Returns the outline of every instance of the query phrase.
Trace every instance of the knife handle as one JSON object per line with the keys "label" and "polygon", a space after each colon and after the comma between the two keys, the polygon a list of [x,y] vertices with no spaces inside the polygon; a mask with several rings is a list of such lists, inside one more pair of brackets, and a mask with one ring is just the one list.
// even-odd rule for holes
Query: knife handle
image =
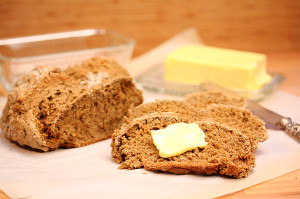
{"label": "knife handle", "polygon": [[279,121],[278,126],[280,129],[284,130],[289,133],[300,138],[300,124],[298,124],[292,121],[291,118],[287,117],[284,117]]}

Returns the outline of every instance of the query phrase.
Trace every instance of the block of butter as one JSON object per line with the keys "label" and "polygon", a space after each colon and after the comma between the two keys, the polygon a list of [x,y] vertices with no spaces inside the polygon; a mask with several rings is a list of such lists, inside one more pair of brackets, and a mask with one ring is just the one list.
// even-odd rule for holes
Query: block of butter
{"label": "block of butter", "polygon": [[160,157],[167,158],[179,155],[187,151],[197,148],[198,147],[203,148],[208,144],[205,140],[205,134],[199,127],[196,123],[189,123],[191,124],[183,123],[176,123],[167,126],[167,128],[158,130],[152,130],[151,133],[154,145],[156,146],[159,151]]}
{"label": "block of butter", "polygon": [[175,50],[167,55],[164,66],[164,78],[166,81],[170,81],[189,84],[195,84],[197,85],[209,81],[231,89],[252,90],[259,89],[263,85],[271,81],[271,76],[266,71],[266,56],[263,54],[233,50],[197,45],[187,45]]}

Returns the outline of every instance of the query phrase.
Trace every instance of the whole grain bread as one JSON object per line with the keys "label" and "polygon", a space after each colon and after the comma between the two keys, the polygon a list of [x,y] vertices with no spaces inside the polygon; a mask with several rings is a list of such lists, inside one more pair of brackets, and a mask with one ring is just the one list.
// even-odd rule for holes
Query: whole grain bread
{"label": "whole grain bread", "polygon": [[185,102],[190,105],[195,107],[200,110],[205,108],[213,104],[218,104],[236,106],[236,107],[245,108],[247,103],[245,99],[241,97],[230,96],[225,94],[221,92],[213,91],[205,91],[201,92],[197,92],[189,94],[184,97],[184,102]]}
{"label": "whole grain bread", "polygon": [[268,137],[267,131],[265,127],[265,123],[256,116],[252,114],[249,110],[233,106],[227,105],[221,105],[215,104],[207,107],[207,108],[200,111],[200,119],[205,121],[209,121],[216,122],[235,130],[241,132],[247,136],[250,140],[253,149],[255,150],[259,147],[259,142],[264,142]]}
{"label": "whole grain bread", "polygon": [[179,115],[184,121],[196,121],[201,115],[199,111],[195,107],[191,106],[184,102],[179,100],[171,100],[165,99],[163,100],[156,100],[155,102],[151,102],[144,104],[139,105],[135,107],[130,108],[126,117],[126,121],[130,121],[135,118],[136,118],[152,113],[172,112]]}
{"label": "whole grain bread", "polygon": [[[131,108],[128,112],[127,121],[152,113],[172,112],[180,117],[184,122],[207,121],[218,123],[240,132],[248,136],[255,151],[258,147],[259,143],[264,141],[269,137],[265,128],[265,123],[256,116],[252,114],[249,110],[235,106],[231,105],[217,104],[218,102],[216,99],[214,103],[212,103],[206,106],[203,104],[201,109],[191,106],[183,101],[175,100],[157,100],[157,101],[144,104]],[[205,96],[203,93],[201,96]]]}
{"label": "whole grain bread", "polygon": [[116,162],[120,163],[120,168],[128,169],[143,168],[150,170],[155,170],[177,174],[184,174],[191,173],[211,175],[216,174],[231,176],[238,178],[246,177],[251,169],[255,166],[255,160],[252,147],[249,139],[244,134],[217,123],[205,121],[197,122],[200,128],[205,132],[206,136],[205,140],[209,144],[203,149],[197,148],[186,152],[175,157],[165,158],[160,157],[157,149],[153,143],[150,131],[164,128],[171,124],[184,121],[178,114],[165,112],[161,113],[151,113],[134,119],[130,122],[122,125],[121,129],[114,132],[111,145],[112,149],[112,156]]}
{"label": "whole grain bread", "polygon": [[3,111],[0,124],[2,130],[7,138],[21,145],[27,146],[44,151],[54,150],[60,147],[78,147],[90,144],[105,139],[109,138],[115,129],[120,127],[129,108],[141,104],[143,100],[141,92],[135,86],[128,72],[115,61],[110,59],[96,57],[85,61],[81,64],[70,67],[63,71],[58,68],[50,66],[38,67],[18,80],[13,90],[9,93],[7,103]]}

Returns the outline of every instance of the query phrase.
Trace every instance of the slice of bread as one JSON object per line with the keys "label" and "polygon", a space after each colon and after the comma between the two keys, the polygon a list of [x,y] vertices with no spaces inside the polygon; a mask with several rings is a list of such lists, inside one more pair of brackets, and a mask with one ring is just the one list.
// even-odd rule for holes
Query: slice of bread
{"label": "slice of bread", "polygon": [[205,121],[197,123],[201,129],[205,132],[206,136],[205,140],[209,144],[203,149],[197,148],[174,157],[166,158],[160,157],[157,149],[153,143],[150,131],[164,128],[171,124],[184,121],[177,114],[165,112],[163,113],[157,113],[147,114],[141,117],[134,119],[129,123],[123,125],[120,130],[115,131],[112,137],[112,156],[116,162],[121,163],[120,168],[128,169],[143,168],[178,174],[184,174],[191,173],[212,175],[217,174],[231,176],[238,178],[246,177],[251,169],[255,166],[255,160],[252,147],[249,139],[243,134],[233,130],[218,123],[214,123]]}
{"label": "slice of bread", "polygon": [[[250,140],[254,150],[257,150],[259,142],[265,141],[269,137],[265,128],[265,123],[256,116],[252,114],[249,110],[231,105],[217,104],[219,102],[215,99],[215,103],[205,106],[201,109],[197,109],[189,105],[183,101],[175,100],[156,100],[158,101],[140,105],[130,109],[128,116],[127,121],[131,121],[132,119],[137,118],[150,113],[154,113],[171,112],[179,116],[184,122],[207,121],[219,123],[230,128],[240,132],[248,136]],[[203,93],[201,96],[205,96]]]}
{"label": "slice of bread", "polygon": [[229,127],[244,134],[249,137],[253,148],[255,150],[258,148],[259,142],[264,142],[268,137],[267,131],[265,127],[265,123],[256,116],[252,114],[249,110],[233,106],[227,105],[219,105],[215,104],[209,106],[201,111],[200,110],[201,117],[200,115],[201,120],[210,121],[216,122]]}
{"label": "slice of bread", "polygon": [[131,78],[126,70],[114,61],[109,59],[96,57],[92,59],[84,61],[82,64],[70,67],[63,71],[54,67],[38,67],[18,80],[13,90],[9,93],[7,103],[3,111],[0,124],[2,130],[7,138],[21,145],[27,146],[44,151],[54,150],[60,147],[78,147],[93,143],[110,137],[115,128],[119,128],[124,120],[123,116],[127,114],[129,107],[141,104],[143,100],[141,91],[136,88]]}
{"label": "slice of bread", "polygon": [[176,100],[170,100],[167,99],[163,100],[157,100],[153,102],[148,103],[139,105],[140,106],[133,107],[129,109],[128,114],[126,120],[131,121],[132,119],[140,117],[147,114],[153,113],[172,112],[179,115],[183,120],[184,121],[196,121],[201,115],[198,110],[194,107],[189,105],[186,103],[182,101]]}
{"label": "slice of bread", "polygon": [[245,108],[247,103],[245,99],[241,97],[237,97],[225,95],[224,93],[215,91],[204,91],[202,92],[197,92],[189,94],[184,97],[184,101],[188,104],[195,107],[200,110],[205,108],[210,105],[215,104],[230,105],[242,108]]}

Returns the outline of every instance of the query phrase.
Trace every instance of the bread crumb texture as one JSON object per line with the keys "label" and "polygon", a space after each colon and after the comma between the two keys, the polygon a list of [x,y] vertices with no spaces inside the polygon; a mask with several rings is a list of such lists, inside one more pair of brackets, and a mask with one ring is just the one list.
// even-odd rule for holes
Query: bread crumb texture
{"label": "bread crumb texture", "polygon": [[[264,122],[252,114],[249,110],[245,109],[246,103],[242,98],[229,97],[219,92],[201,92],[191,94],[185,97],[183,101],[175,100],[160,100],[130,108],[126,117],[126,121],[121,128],[113,133],[111,145],[112,149],[111,153],[114,160],[119,163],[121,169],[133,169],[140,168],[177,174],[184,174],[191,173],[209,175],[217,174],[229,176],[236,178],[248,177],[250,171],[255,165],[254,151],[258,148],[258,143],[266,140],[268,136],[266,131]],[[198,148],[186,152],[180,155],[168,158],[163,158],[159,156],[159,152],[153,143],[151,135],[151,130],[156,130],[165,128],[170,124],[178,123],[180,122],[190,123],[192,122],[197,123],[206,135],[205,139],[208,144],[204,149]]]}
{"label": "bread crumb texture", "polygon": [[2,115],[0,124],[2,130],[7,138],[21,145],[44,151],[49,151],[54,150],[60,147],[67,148],[84,146],[102,140],[109,138],[115,129],[120,127],[129,108],[141,104],[143,100],[141,91],[136,88],[128,72],[115,61],[113,60],[101,57],[97,57],[84,61],[80,64],[70,67],[63,71],[58,68],[51,66],[39,66],[29,73],[24,75],[16,82],[15,86],[9,94],[7,102]]}

